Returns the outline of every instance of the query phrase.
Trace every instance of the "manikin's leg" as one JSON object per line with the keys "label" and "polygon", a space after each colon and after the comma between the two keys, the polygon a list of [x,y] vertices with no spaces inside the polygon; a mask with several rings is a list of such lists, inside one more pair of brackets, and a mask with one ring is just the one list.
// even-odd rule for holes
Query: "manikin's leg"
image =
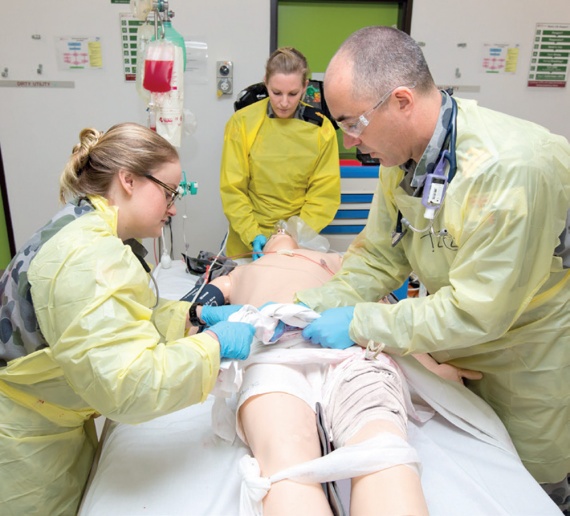
{"label": "manikin's leg", "polygon": [[[350,511],[351,516],[363,516],[373,514],[379,516],[416,516],[429,515],[419,476],[413,469],[405,465],[396,466],[371,474],[353,478],[352,483]],[[396,425],[387,421],[376,420],[368,423],[351,438],[347,441],[347,445],[354,444],[371,438],[383,432],[390,432],[406,440],[406,437]]]}
{"label": "manikin's leg", "polygon": [[[395,365],[383,354],[376,359],[372,360],[355,359],[346,361],[336,367],[332,375],[327,379],[325,399],[325,416],[332,429],[335,448],[346,447],[377,437],[394,435],[407,441],[407,415],[403,379]],[[375,515],[404,516],[422,516],[428,513],[418,473],[409,466],[403,464],[394,466],[372,473],[353,478],[352,483],[350,515],[354,516]]]}
{"label": "manikin's leg", "polygon": [[[253,454],[259,463],[262,475],[267,477],[290,466],[320,457],[321,453],[314,412],[304,401],[290,394],[277,392],[258,395],[247,400],[240,409],[239,414],[244,432]],[[263,501],[264,516],[303,514],[319,516],[332,514],[321,484],[303,484],[289,480],[283,480],[273,484]]]}

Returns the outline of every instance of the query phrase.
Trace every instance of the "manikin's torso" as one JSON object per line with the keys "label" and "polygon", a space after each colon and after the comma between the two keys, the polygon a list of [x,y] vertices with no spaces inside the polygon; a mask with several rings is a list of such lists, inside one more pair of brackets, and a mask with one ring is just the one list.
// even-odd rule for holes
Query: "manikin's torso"
{"label": "manikin's torso", "polygon": [[293,239],[287,235],[274,235],[266,245],[264,249],[264,255],[256,261],[236,268],[228,275],[231,282],[229,297],[230,304],[250,304],[258,307],[269,301],[283,303],[293,302],[295,292],[308,288],[316,287],[325,283],[340,269],[341,261],[341,256],[335,253],[326,253],[304,249],[299,249]]}

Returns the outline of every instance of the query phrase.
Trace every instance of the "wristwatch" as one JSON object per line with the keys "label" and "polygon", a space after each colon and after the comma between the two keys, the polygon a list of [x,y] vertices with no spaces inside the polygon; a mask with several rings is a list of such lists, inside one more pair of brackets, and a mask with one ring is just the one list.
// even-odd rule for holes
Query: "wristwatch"
{"label": "wristwatch", "polygon": [[199,303],[192,303],[192,304],[189,310],[189,316],[190,324],[193,326],[198,327],[203,326],[196,312],[198,306],[203,306]]}

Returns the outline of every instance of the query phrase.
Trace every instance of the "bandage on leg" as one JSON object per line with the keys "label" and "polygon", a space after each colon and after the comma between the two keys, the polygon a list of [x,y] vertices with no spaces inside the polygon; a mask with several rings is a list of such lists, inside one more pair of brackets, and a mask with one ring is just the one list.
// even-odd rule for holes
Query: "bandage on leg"
{"label": "bandage on leg", "polygon": [[[262,476],[257,461],[247,455],[240,460],[240,471],[242,475],[241,503],[242,507],[249,507],[254,510],[241,514],[256,515],[261,514],[261,500],[269,493],[274,493],[287,481],[284,485],[306,484],[311,487],[317,487],[324,504],[317,509],[305,505],[297,511],[291,511],[291,504],[297,504],[298,499],[282,498],[282,504],[272,507],[271,514],[332,514],[320,484],[342,479],[369,476],[376,479],[376,473],[385,470],[399,470],[401,464],[411,472],[418,482],[420,463],[416,452],[405,440],[390,432],[383,432],[373,438],[337,449],[327,455],[302,463],[297,464],[275,473],[269,477]],[[380,501],[373,491],[368,490],[373,500],[362,514],[375,514],[379,512],[375,509]],[[423,512],[407,512],[406,515],[412,514],[423,515]],[[386,496],[391,496],[389,491]],[[397,514],[403,514],[400,510]]]}
{"label": "bandage on leg", "polygon": [[[259,464],[262,476],[269,477],[275,473],[320,456],[320,448],[313,411],[303,400],[291,395],[277,392],[260,395],[248,399],[241,407],[239,413],[242,427],[250,447]],[[301,483],[286,479],[280,479],[271,486],[263,500],[264,511],[270,514],[298,514],[306,512],[308,514],[326,514],[323,508],[328,510],[328,503],[319,482]]]}
{"label": "bandage on leg", "polygon": [[[402,516],[406,515],[423,516],[428,514],[427,504],[423,492],[420,477],[418,464],[397,464],[399,456],[395,456],[393,466],[352,478],[351,486],[350,514],[367,514],[372,513],[379,516]],[[388,446],[383,446],[383,437],[389,439],[391,435],[400,436],[400,429],[393,423],[386,420],[374,420],[365,424],[347,443],[347,448],[365,446],[372,454],[377,446],[382,455],[387,457],[393,450]],[[416,453],[408,443],[400,442],[402,458],[406,455],[406,446],[409,453]],[[384,448],[384,454],[380,451]]]}
{"label": "bandage on leg", "polygon": [[355,359],[346,361],[338,366],[332,373],[331,378],[327,380],[324,403],[326,419],[329,425],[334,444],[337,448],[343,446],[369,421],[378,420],[388,421],[394,424],[400,431],[400,435],[405,438],[407,434],[407,414],[401,377],[396,369],[386,360],[371,360]]}

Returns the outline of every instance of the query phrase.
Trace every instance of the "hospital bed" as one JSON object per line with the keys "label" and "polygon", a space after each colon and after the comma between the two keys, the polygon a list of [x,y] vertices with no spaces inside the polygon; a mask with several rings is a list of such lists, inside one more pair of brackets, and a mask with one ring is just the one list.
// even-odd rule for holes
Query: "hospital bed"
{"label": "hospital bed", "polygon": [[[79,511],[80,516],[140,515],[153,516],[230,516],[239,514],[240,479],[238,471],[238,460],[251,452],[237,440],[232,445],[213,434],[210,417],[213,399],[209,397],[206,402],[139,425],[129,425],[106,421],[96,462]],[[410,420],[409,441],[416,448],[422,463],[422,483],[431,516],[446,516],[458,514],[465,516],[560,516],[559,510],[525,469],[516,454],[502,424],[486,404],[461,385],[444,381],[426,372],[413,360],[399,363],[413,390],[420,392],[424,400],[414,397],[418,407],[427,403],[437,410],[436,415],[423,424]],[[175,261],[169,269],[157,268],[156,275],[162,297],[177,299],[189,291],[197,278],[187,273],[182,261]],[[343,504],[349,506],[349,481],[341,481],[339,485]]]}

